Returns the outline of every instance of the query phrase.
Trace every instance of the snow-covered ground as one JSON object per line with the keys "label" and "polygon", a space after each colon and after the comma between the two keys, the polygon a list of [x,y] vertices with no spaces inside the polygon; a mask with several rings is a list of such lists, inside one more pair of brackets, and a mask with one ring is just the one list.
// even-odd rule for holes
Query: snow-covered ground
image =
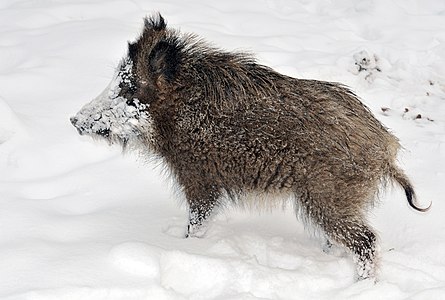
{"label": "snow-covered ground", "polygon": [[[444,299],[445,295],[445,59],[445,1],[428,0],[254,1],[226,0],[222,1],[70,0],[2,0],[0,4],[0,299],[418,299]],[[217,217],[204,239],[184,239],[186,210],[169,179],[164,176],[162,167],[131,154],[122,157],[120,150],[78,135],[68,118],[99,93],[108,83],[117,64],[125,52],[126,42],[135,38],[141,30],[143,16],[159,10],[171,25],[187,32],[194,32],[226,49],[247,50],[256,53],[260,62],[292,76],[344,82],[357,92],[380,120],[399,137],[404,147],[399,163],[414,181],[422,205],[434,202],[430,213],[420,214],[410,209],[401,190],[394,188],[381,195],[381,205],[374,209],[370,218],[380,235],[382,255],[380,281],[374,285],[371,281],[355,282],[353,261],[341,250],[327,255],[321,249],[321,240],[309,233],[293,215],[291,209],[266,212],[252,212],[229,209]]]}

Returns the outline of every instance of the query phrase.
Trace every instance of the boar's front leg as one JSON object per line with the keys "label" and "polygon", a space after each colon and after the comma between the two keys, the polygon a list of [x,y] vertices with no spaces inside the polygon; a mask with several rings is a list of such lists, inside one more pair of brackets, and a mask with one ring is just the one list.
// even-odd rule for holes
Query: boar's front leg
{"label": "boar's front leg", "polygon": [[214,210],[221,192],[215,186],[210,184],[204,185],[201,183],[196,183],[192,186],[186,187],[185,191],[188,204],[189,212],[189,223],[187,229],[186,237],[202,237],[205,233],[208,219],[211,215]]}

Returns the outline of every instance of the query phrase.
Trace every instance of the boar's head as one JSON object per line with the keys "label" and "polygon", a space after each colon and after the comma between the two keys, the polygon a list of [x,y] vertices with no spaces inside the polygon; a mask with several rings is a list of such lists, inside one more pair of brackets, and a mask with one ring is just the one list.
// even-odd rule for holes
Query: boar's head
{"label": "boar's head", "polygon": [[153,140],[151,134],[153,126],[151,108],[151,104],[161,97],[173,82],[180,65],[182,46],[176,32],[167,30],[165,21],[160,14],[156,16],[145,19],[143,32],[135,42],[128,44],[128,52],[119,65],[110,83],[101,94],[85,106],[74,116],[70,120],[81,135],[87,135],[106,139],[110,144],[118,143],[126,147],[128,143],[141,140],[145,142]]}

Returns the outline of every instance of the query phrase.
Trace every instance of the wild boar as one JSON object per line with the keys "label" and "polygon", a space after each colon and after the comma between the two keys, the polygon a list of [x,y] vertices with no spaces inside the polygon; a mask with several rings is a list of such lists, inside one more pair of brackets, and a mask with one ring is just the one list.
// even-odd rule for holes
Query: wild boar
{"label": "wild boar", "polygon": [[242,205],[247,195],[256,195],[263,203],[280,195],[294,202],[297,214],[326,235],[328,241],[343,247],[351,253],[356,264],[359,279],[375,277],[377,262],[377,235],[367,222],[366,212],[373,203],[380,186],[388,180],[396,181],[405,191],[408,202],[417,211],[427,210],[416,205],[414,189],[408,178],[396,164],[396,157],[400,146],[397,138],[381,124],[351,90],[341,84],[314,80],[298,79],[283,75],[257,62],[250,54],[219,50],[192,34],[184,34],[168,27],[160,14],[145,19],[143,31],[136,41],[128,44],[128,53],[120,64],[112,81],[102,94],[81,109],[70,121],[80,133],[103,138],[111,142],[160,157],[169,169],[186,197],[189,213],[186,237],[202,235],[207,219],[220,207],[231,202]]}

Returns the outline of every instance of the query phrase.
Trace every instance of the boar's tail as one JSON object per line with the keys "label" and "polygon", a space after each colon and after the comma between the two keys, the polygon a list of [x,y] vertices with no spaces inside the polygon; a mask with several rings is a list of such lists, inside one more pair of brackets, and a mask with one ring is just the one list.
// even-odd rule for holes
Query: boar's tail
{"label": "boar's tail", "polygon": [[432,204],[431,202],[428,207],[424,208],[422,208],[416,205],[416,196],[412,185],[408,178],[401,169],[394,165],[390,167],[390,177],[396,181],[405,191],[405,192],[409,205],[414,209],[421,212],[425,212],[429,210]]}

